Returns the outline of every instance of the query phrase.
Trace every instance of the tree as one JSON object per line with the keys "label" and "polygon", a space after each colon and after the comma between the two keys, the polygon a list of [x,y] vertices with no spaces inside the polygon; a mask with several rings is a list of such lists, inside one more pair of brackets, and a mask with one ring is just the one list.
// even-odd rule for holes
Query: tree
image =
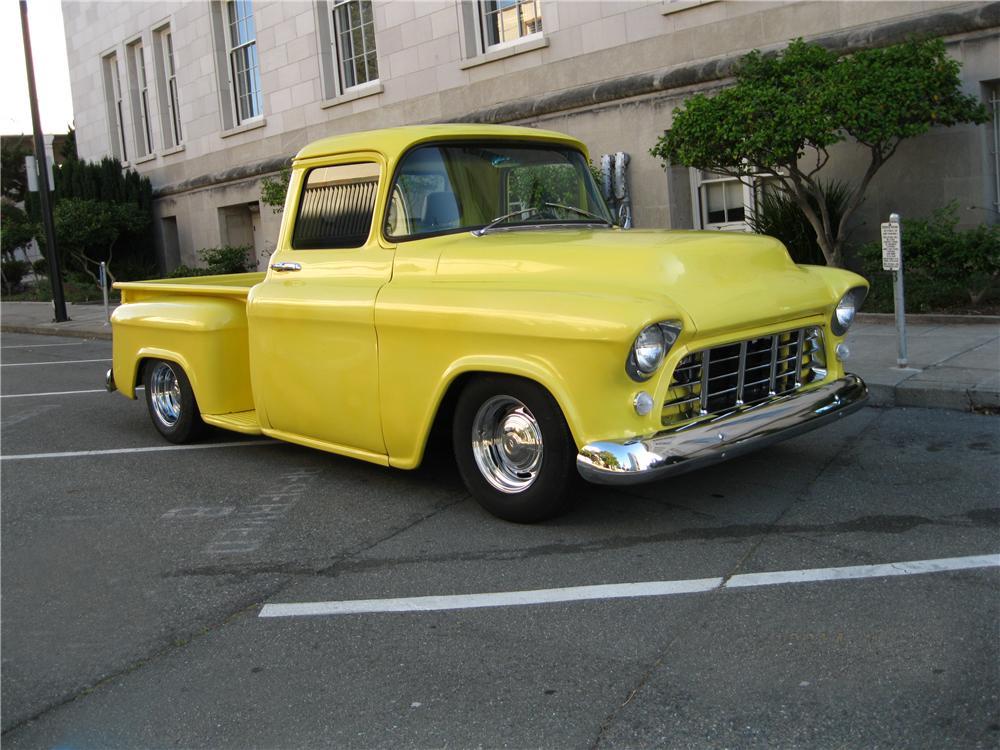
{"label": "tree", "polygon": [[27,184],[26,168],[24,158],[34,152],[28,145],[31,141],[24,136],[6,138],[0,151],[0,181],[2,181],[2,195],[16,202],[24,200]]}
{"label": "tree", "polygon": [[98,269],[100,262],[105,261],[109,278],[114,282],[116,277],[111,268],[116,243],[124,235],[138,235],[147,228],[150,220],[149,214],[134,204],[75,198],[64,198],[57,203],[53,212],[56,233],[61,252],[70,261],[69,265],[87,274],[99,285]]}
{"label": "tree", "polygon": [[[988,121],[986,107],[960,90],[959,63],[948,56],[940,39],[904,43],[880,49],[863,50],[842,58],[820,46],[795,39],[780,55],[766,55],[756,50],[743,59],[737,71],[735,85],[711,97],[696,93],[674,115],[673,126],[650,151],[666,161],[742,178],[752,175],[772,175],[794,199],[816,233],[817,242],[828,265],[841,266],[848,222],[862,201],[872,178],[895,152],[902,141],[926,132],[932,127]],[[824,186],[816,176],[831,159],[830,146],[849,139],[868,152],[868,166],[852,188],[838,222],[830,215]]]}

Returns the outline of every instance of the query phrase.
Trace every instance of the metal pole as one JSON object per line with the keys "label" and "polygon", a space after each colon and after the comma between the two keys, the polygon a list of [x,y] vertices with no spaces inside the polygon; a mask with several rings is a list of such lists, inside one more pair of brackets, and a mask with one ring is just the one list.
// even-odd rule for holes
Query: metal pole
{"label": "metal pole", "polygon": [[[908,363],[906,337],[904,279],[904,257],[901,227],[899,227],[900,235],[898,269],[893,272],[894,282],[894,304],[898,343],[898,349],[897,366],[901,368],[906,367]],[[890,223],[899,225],[900,217],[898,213],[891,213],[889,219]]]}
{"label": "metal pole", "polygon": [[107,276],[106,263],[101,260],[99,269],[100,281],[102,289],[103,300],[105,315],[105,326],[109,325],[110,318],[108,293],[107,284]]}
{"label": "metal pole", "polygon": [[27,0],[20,0],[22,33],[33,128],[35,158],[39,169],[40,188],[39,195],[47,248],[47,256],[53,299],[55,322],[65,322],[69,320],[63,293],[54,225],[49,193],[50,189],[47,162],[38,106],[28,23]]}

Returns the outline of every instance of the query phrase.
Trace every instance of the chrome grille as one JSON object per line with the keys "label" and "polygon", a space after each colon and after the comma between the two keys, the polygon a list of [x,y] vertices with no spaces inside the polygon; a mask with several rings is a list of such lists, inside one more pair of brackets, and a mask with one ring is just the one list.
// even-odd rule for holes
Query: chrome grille
{"label": "chrome grille", "polygon": [[739,406],[761,402],[793,391],[825,376],[825,370],[821,369],[823,342],[821,330],[816,327],[808,327],[749,339],[693,352],[681,359],[674,371],[662,412],[663,424],[669,424],[702,415],[724,412]]}

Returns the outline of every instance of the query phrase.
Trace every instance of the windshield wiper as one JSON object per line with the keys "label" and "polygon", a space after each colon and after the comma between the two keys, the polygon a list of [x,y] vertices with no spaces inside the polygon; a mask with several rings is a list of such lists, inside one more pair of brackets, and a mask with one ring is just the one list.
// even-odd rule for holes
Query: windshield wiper
{"label": "windshield wiper", "polygon": [[602,223],[610,226],[614,226],[613,222],[609,221],[608,219],[597,214],[578,207],[550,202],[543,204],[547,207],[559,208],[576,212],[581,215],[596,219]]}
{"label": "windshield wiper", "polygon": [[517,210],[494,218],[491,222],[479,229],[473,230],[472,234],[477,237],[482,236],[501,223],[515,216],[527,214],[529,216],[540,213],[540,209],[532,207]]}

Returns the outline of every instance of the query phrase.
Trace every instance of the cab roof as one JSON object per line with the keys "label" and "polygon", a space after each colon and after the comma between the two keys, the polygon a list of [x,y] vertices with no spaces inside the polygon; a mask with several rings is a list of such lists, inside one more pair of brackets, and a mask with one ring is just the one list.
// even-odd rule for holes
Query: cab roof
{"label": "cab roof", "polygon": [[394,161],[413,145],[431,141],[489,139],[515,139],[552,142],[573,147],[588,153],[582,143],[572,137],[553,131],[517,126],[474,124],[437,124],[399,127],[379,130],[357,132],[329,137],[315,141],[301,149],[295,157],[296,161],[356,151],[377,151],[390,161]]}

